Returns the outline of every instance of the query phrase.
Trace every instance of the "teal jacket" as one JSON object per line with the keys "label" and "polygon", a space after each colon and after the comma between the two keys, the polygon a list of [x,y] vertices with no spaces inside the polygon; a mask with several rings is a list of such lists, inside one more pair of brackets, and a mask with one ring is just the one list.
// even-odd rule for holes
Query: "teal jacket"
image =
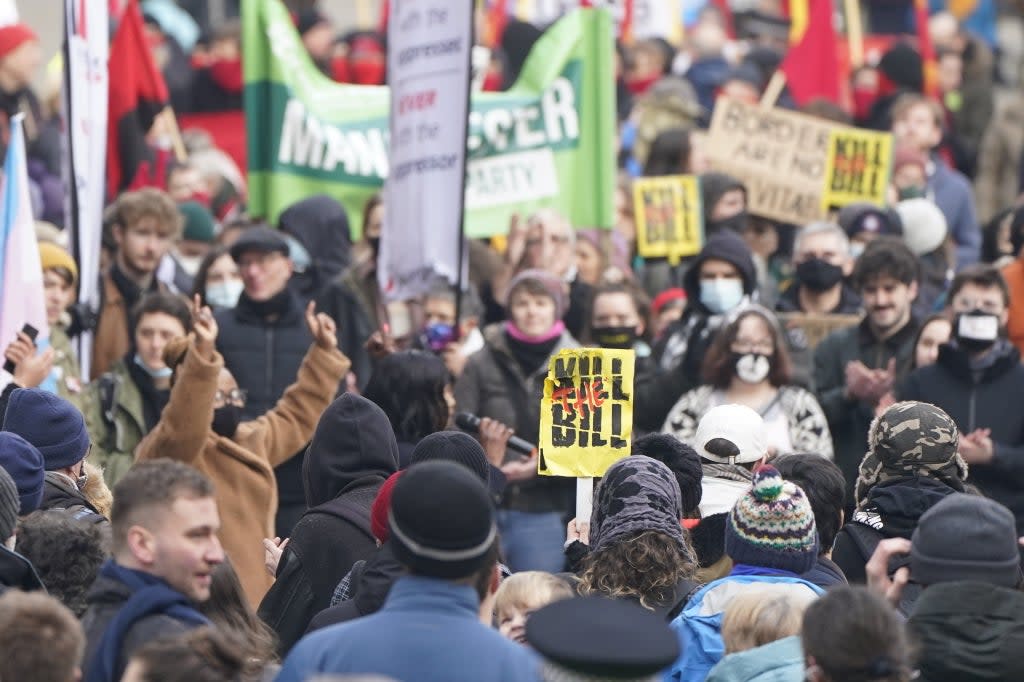
{"label": "teal jacket", "polygon": [[753,649],[728,655],[711,670],[706,682],[801,682],[805,679],[804,660],[800,636],[791,636]]}

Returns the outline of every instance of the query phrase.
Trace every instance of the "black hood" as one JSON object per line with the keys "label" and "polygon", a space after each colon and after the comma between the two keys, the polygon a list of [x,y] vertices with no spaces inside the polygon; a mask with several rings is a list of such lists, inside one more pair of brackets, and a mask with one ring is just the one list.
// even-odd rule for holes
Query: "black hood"
{"label": "black hood", "polygon": [[742,181],[728,174],[717,172],[707,172],[700,175],[700,185],[702,197],[702,205],[705,222],[710,221],[710,216],[715,206],[724,194],[733,190],[740,190],[747,194],[746,187]]}
{"label": "black hood", "polygon": [[921,516],[944,498],[958,491],[943,483],[932,478],[920,477],[891,479],[876,485],[869,491],[867,501],[863,510],[858,510],[853,517],[853,521],[875,528],[887,537],[901,537],[909,540],[917,526]]}
{"label": "black hood", "polygon": [[351,237],[348,216],[343,206],[335,199],[326,195],[316,195],[292,204],[279,215],[278,224],[280,230],[293,237],[305,247],[311,258],[311,269],[304,273],[296,273],[295,279],[308,290],[299,293],[315,293],[315,289],[321,288],[338,276],[351,262]]}
{"label": "black hood", "polygon": [[345,393],[338,398],[325,410],[318,423],[304,462],[303,475],[308,508],[317,507],[348,491],[371,485],[379,485],[398,469],[398,446],[388,417],[378,406],[361,396]]}
{"label": "black hood", "polygon": [[700,299],[699,273],[701,264],[707,260],[714,259],[726,261],[732,264],[740,271],[743,281],[744,292],[748,295],[752,294],[756,286],[756,271],[750,250],[742,238],[731,231],[722,231],[711,236],[704,247],[690,265],[683,279],[683,286],[689,301],[697,303]]}

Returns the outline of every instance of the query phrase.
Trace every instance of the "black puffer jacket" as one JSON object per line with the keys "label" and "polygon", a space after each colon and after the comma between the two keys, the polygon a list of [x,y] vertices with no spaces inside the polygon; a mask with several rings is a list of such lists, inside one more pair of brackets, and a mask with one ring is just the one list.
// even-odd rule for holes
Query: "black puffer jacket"
{"label": "black puffer jacket", "polygon": [[681,318],[668,327],[654,352],[662,371],[671,371],[683,363],[683,374],[691,387],[701,384],[701,364],[714,335],[724,322],[726,316],[713,314],[700,300],[700,268],[705,261],[714,259],[728,262],[735,266],[741,275],[744,294],[748,297],[753,297],[757,285],[756,270],[750,251],[741,237],[728,230],[724,230],[710,237],[700,253],[693,261],[683,278],[683,283],[688,302]]}
{"label": "black puffer jacket", "polygon": [[985,583],[964,581],[932,585],[924,591],[909,619],[909,628],[920,646],[918,664],[921,682],[987,682],[1024,680],[1024,659],[1019,655],[1024,647],[1024,593]]}
{"label": "black puffer jacket", "polygon": [[309,510],[295,526],[278,568],[277,579],[259,607],[259,615],[278,634],[282,656],[302,637],[314,615],[328,607],[335,587],[356,561],[369,559],[377,549],[370,527],[370,509],[380,486],[398,468],[398,448],[388,418],[378,406],[361,397],[346,393],[332,403],[321,418],[307,453],[303,474]]}
{"label": "black puffer jacket", "polygon": [[898,394],[901,400],[919,400],[932,403],[945,410],[956,423],[962,434],[967,434],[979,428],[990,428],[994,447],[994,458],[990,464],[971,464],[969,482],[978,486],[983,493],[1009,508],[1016,517],[1018,530],[1024,530],[1024,413],[1018,400],[1024,383],[1024,371],[1017,348],[1002,339],[985,367],[972,370],[966,353],[949,344],[941,346],[937,362],[910,373]]}
{"label": "black puffer jacket", "polygon": [[[257,419],[273,407],[293,381],[313,339],[305,323],[303,305],[296,294],[286,291],[287,302],[282,313],[274,319],[263,318],[259,312],[259,306],[243,293],[236,307],[218,312],[216,318],[219,328],[217,350],[224,357],[225,366],[233,375],[241,388],[248,392],[248,399],[243,412],[243,421]],[[301,454],[288,460],[275,470],[279,495],[279,508],[288,509],[303,505],[305,500],[301,475],[304,456]]]}

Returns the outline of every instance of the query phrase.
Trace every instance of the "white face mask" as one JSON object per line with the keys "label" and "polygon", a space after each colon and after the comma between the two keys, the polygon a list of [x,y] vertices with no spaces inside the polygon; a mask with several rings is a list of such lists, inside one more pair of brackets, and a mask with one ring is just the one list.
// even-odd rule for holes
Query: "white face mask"
{"label": "white face mask", "polygon": [[234,308],[244,288],[243,282],[239,279],[231,279],[223,282],[208,285],[206,288],[206,300],[210,305],[225,308]]}
{"label": "white face mask", "polygon": [[179,255],[176,259],[183,270],[193,277],[195,276],[203,257],[193,256],[187,256]]}
{"label": "white face mask", "polygon": [[770,362],[767,356],[761,354],[751,353],[739,355],[736,360],[735,369],[737,377],[742,381],[746,383],[755,384],[761,383],[768,375],[770,371]]}

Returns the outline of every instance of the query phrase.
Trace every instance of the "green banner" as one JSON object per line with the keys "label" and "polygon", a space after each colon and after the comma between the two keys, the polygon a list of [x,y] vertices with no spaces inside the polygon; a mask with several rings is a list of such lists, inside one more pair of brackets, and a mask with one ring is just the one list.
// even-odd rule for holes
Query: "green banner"
{"label": "green banner", "polygon": [[[612,19],[605,10],[587,9],[573,12],[549,28],[531,51],[518,81],[508,92],[474,94],[469,122],[466,200],[466,234],[474,238],[506,233],[512,212],[529,213],[543,207],[558,210],[578,228],[610,228],[614,225],[615,133]],[[242,0],[243,33],[244,105],[247,119],[249,200],[250,213],[275,222],[282,209],[303,198],[320,192],[336,197],[345,207],[356,231],[364,202],[381,187],[388,173],[389,88],[337,84],[315,69],[281,0]]]}

